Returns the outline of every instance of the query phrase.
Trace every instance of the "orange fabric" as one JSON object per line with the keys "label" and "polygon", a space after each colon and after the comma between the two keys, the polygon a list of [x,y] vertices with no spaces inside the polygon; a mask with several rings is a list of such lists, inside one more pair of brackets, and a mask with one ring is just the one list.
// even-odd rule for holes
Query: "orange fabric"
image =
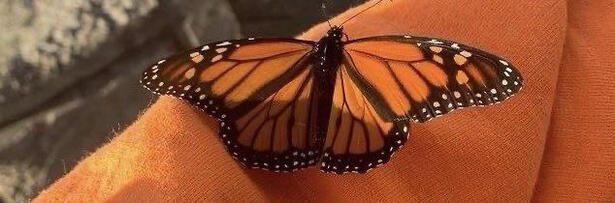
{"label": "orange fabric", "polygon": [[[525,77],[525,88],[515,97],[504,103],[490,107],[459,110],[424,124],[413,124],[410,140],[389,163],[366,174],[335,175],[322,173],[313,168],[304,171],[280,174],[243,168],[228,155],[218,140],[214,121],[180,100],[162,97],[131,126],[107,144],[85,159],[66,175],[40,194],[33,202],[49,202],[134,201],[147,202],[212,200],[243,201],[309,200],[318,201],[442,201],[451,200],[474,201],[544,201],[577,200],[615,201],[615,139],[612,135],[615,130],[614,66],[615,62],[615,5],[611,0],[593,1],[564,1],[554,0],[532,1],[507,0],[483,1],[400,1],[386,1],[347,23],[344,30],[353,38],[383,34],[399,34],[410,33],[440,37],[469,44],[498,54],[513,62]],[[307,39],[318,39],[328,27],[322,24],[302,35]],[[340,22],[364,6],[339,15],[332,23]]]}

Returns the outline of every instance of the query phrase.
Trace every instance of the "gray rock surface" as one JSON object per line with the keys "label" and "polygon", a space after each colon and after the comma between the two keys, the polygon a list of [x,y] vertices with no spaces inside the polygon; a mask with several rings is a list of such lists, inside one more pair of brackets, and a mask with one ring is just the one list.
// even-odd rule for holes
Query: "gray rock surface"
{"label": "gray rock surface", "polygon": [[273,36],[280,37],[292,37],[305,31],[316,23],[324,21],[329,18],[323,16],[321,8],[321,3],[326,1],[326,11],[328,16],[333,17],[352,6],[361,4],[367,0],[232,0],[231,3],[233,7],[241,26],[242,33],[246,36],[263,37],[269,37]]}
{"label": "gray rock surface", "polygon": [[[106,142],[132,122],[147,105],[155,100],[154,96],[139,86],[138,81],[141,71],[151,63],[172,53],[208,42],[244,36],[293,36],[322,20],[319,1],[287,0],[213,0],[206,1],[190,0],[6,0],[0,6],[0,27],[4,31],[0,38],[0,202],[21,202],[33,197],[42,189],[70,170],[82,158]],[[343,10],[352,4],[340,2],[329,7],[329,12],[333,14]]]}
{"label": "gray rock surface", "polygon": [[[9,31],[3,33],[0,48],[0,113],[0,124],[17,119],[73,83],[75,79],[92,74],[101,68],[104,63],[91,63],[95,61],[110,61],[121,54],[121,48],[131,46],[127,44],[107,43],[118,40],[129,26],[139,24],[131,22],[142,20],[159,4],[154,0],[68,1],[42,0],[32,1],[11,0],[7,3],[0,4],[0,11],[5,15],[0,21],[0,26]],[[145,37],[139,37],[134,40],[127,40],[134,45],[140,44]],[[82,60],[86,58],[91,60]]]}
{"label": "gray rock surface", "polygon": [[[154,98],[139,86],[138,78],[142,70],[151,63],[178,50],[193,46],[200,41],[220,40],[225,36],[239,36],[239,26],[228,3],[224,1],[125,1],[12,1],[7,4],[1,4],[2,15],[14,17],[0,19],[1,27],[8,27],[9,32],[0,41],[0,131],[0,198],[7,202],[17,202],[26,200],[69,170],[85,155],[98,147],[135,119],[139,112]],[[210,28],[219,22],[225,22],[225,29],[212,29],[208,32],[197,33],[181,29],[185,27],[198,28]],[[190,35],[191,41],[182,40]],[[190,17],[199,19],[186,21]]]}

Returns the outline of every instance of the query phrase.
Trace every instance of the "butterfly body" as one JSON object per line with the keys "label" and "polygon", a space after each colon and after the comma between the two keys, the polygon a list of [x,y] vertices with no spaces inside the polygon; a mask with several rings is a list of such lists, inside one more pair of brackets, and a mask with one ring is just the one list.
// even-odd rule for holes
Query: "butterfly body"
{"label": "butterfly body", "polygon": [[317,42],[313,49],[315,60],[314,59],[313,69],[314,79],[312,88],[314,104],[312,115],[315,115],[310,126],[313,126],[312,144],[319,146],[324,142],[327,131],[332,102],[333,93],[335,82],[335,76],[343,57],[342,52],[342,28],[334,27],[328,31],[327,35]]}
{"label": "butterfly body", "polygon": [[172,95],[185,101],[219,120],[219,134],[222,142],[233,157],[246,166],[273,171],[292,171],[318,164],[323,171],[336,173],[363,172],[385,163],[407,141],[410,130],[409,121],[424,122],[463,107],[490,105],[505,100],[521,89],[522,78],[516,69],[505,60],[489,53],[455,42],[433,38],[410,36],[381,36],[352,40],[341,40],[346,35],[340,27],[332,27],[323,38],[316,42],[292,39],[248,39],[223,41],[204,45],[160,61],[144,72],[141,82],[146,88],[158,94]]}

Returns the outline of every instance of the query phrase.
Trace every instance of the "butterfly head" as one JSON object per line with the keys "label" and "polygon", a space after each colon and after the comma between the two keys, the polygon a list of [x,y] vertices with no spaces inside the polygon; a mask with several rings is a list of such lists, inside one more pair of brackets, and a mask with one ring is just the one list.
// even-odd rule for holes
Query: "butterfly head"
{"label": "butterfly head", "polygon": [[344,35],[343,31],[343,27],[342,27],[335,26],[331,27],[327,33],[327,36],[330,37],[338,39],[341,39]]}

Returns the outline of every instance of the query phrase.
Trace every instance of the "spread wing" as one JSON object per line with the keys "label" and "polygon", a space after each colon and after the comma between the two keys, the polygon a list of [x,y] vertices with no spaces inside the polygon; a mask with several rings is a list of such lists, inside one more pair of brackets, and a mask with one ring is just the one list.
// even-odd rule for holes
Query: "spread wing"
{"label": "spread wing", "polygon": [[381,36],[361,39],[347,42],[344,46],[344,62],[339,69],[334,94],[333,107],[321,165],[322,170],[328,172],[342,173],[350,171],[364,172],[388,161],[394,152],[402,146],[407,139],[409,127],[408,120],[424,122],[462,107],[489,105],[505,100],[521,89],[522,79],[518,71],[507,61],[489,53],[458,43],[438,39],[407,36]]}
{"label": "spread wing", "polygon": [[309,116],[312,102],[310,98],[313,77],[310,66],[313,59],[312,50],[313,42],[288,39],[248,39],[219,42],[205,45],[158,62],[144,72],[141,82],[146,88],[158,94],[175,96],[206,112],[219,120],[219,135],[231,155],[249,167],[278,171],[288,171],[313,165],[319,160],[321,147],[311,143]]}

